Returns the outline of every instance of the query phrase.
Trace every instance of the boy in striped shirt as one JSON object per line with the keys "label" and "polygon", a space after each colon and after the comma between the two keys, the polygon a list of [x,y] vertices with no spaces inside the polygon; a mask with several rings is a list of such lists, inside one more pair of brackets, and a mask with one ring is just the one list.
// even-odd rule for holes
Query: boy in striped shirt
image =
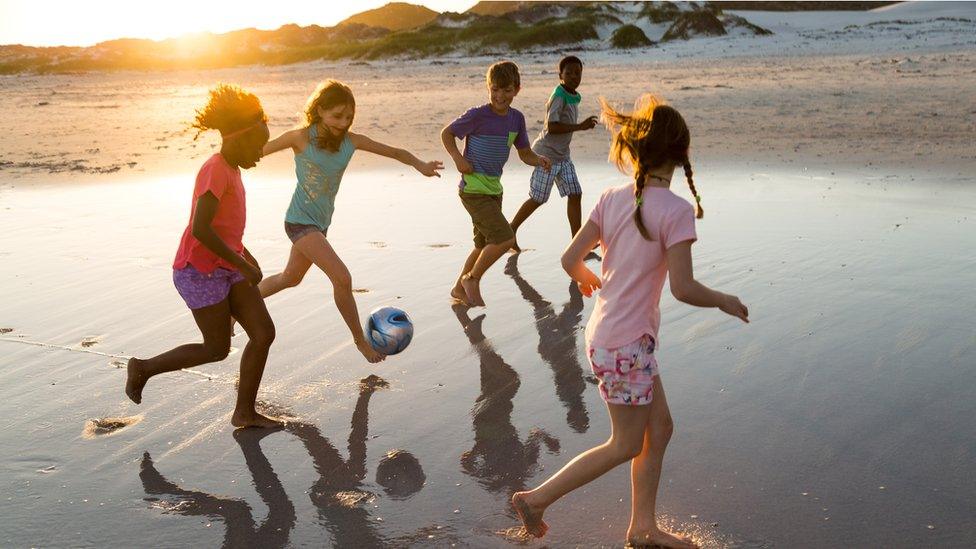
{"label": "boy in striped shirt", "polygon": [[[474,248],[467,258],[451,294],[453,298],[472,306],[485,305],[480,293],[480,278],[514,243],[514,233],[502,211],[502,185],[500,179],[512,145],[516,147],[520,158],[525,164],[549,170],[551,166],[549,159],[534,153],[529,144],[524,116],[510,105],[521,88],[518,67],[509,60],[490,65],[487,74],[489,104],[470,109],[441,131],[442,144],[453,159],[462,176],[459,186],[459,197],[472,219],[474,238]],[[464,154],[458,149],[456,139],[465,139]]]}

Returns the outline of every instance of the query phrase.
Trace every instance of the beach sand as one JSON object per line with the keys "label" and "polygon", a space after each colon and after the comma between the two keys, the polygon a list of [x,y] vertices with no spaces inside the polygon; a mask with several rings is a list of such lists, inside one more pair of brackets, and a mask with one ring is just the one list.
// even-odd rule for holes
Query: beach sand
{"label": "beach sand", "polygon": [[[470,246],[469,219],[457,201],[455,172],[433,179],[358,153],[344,181],[329,238],[351,271],[361,313],[388,304],[408,310],[417,329],[409,350],[378,365],[367,365],[352,346],[321,272],[267,302],[278,331],[259,396],[263,410],[292,419],[287,431],[233,431],[230,422],[242,335],[225,361],[152,379],[138,407],[123,395],[124,356],[149,356],[199,337],[192,319],[172,285],[170,263],[187,218],[194,171],[212,151],[213,135],[194,141],[180,129],[215,80],[240,82],[265,100],[276,132],[287,128],[315,81],[329,76],[348,80],[358,97],[357,131],[444,161],[435,134],[454,116],[482,100],[484,59],[393,65],[313,65],[190,73],[4,77],[0,129],[5,135],[0,176],[0,350],[0,546],[513,546],[522,543],[507,501],[512,491],[533,486],[609,433],[608,420],[583,352],[581,334],[593,302],[576,294],[558,263],[569,236],[564,202],[555,197],[519,231],[525,253],[504,257],[483,279],[486,309],[454,309],[446,295]],[[805,55],[696,55],[692,45],[635,56],[593,54],[581,88],[590,111],[599,95],[624,103],[643,91],[657,91],[685,113],[692,130],[696,179],[706,211],[694,249],[697,276],[705,283],[739,295],[750,308],[752,324],[678,303],[665,291],[658,358],[676,428],[665,462],[658,507],[662,521],[712,547],[971,546],[976,525],[972,515],[976,348],[969,274],[976,268],[973,91],[976,87],[976,52],[951,31],[917,51],[909,41],[861,39],[872,51],[843,48]],[[622,467],[556,504],[547,516],[550,534],[529,546],[614,547],[624,539],[630,505],[627,467]],[[249,206],[246,242],[268,275],[282,269],[290,247],[280,225],[294,185],[292,159],[279,153],[244,174]],[[573,138],[587,213],[603,188],[628,182],[604,161],[608,135],[598,129]],[[553,55],[525,57],[525,88],[516,101],[534,132],[555,77]],[[524,199],[530,171],[513,156],[505,173],[505,212],[511,216]],[[689,196],[678,177],[675,192]]]}

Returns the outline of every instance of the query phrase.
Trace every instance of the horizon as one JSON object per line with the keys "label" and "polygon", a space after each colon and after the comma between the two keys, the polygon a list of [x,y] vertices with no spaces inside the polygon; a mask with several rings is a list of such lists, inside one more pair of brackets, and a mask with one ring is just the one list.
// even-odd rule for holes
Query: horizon
{"label": "horizon", "polygon": [[[90,47],[102,42],[123,39],[143,39],[159,41],[203,34],[221,34],[243,29],[274,30],[289,24],[304,26],[315,25],[330,27],[353,15],[389,4],[390,0],[371,0],[331,6],[319,15],[311,15],[313,8],[309,4],[298,3],[281,6],[247,0],[235,2],[232,11],[226,8],[227,4],[218,2],[202,4],[188,0],[172,0],[164,5],[146,5],[114,0],[100,0],[91,5],[83,5],[65,0],[54,0],[43,5],[22,0],[0,0],[0,46],[20,45],[34,47]],[[476,4],[476,0],[423,0],[403,2],[423,6],[438,12],[451,11],[463,12]],[[76,21],[89,21],[77,26]],[[59,15],[55,18],[51,17],[52,12]]]}

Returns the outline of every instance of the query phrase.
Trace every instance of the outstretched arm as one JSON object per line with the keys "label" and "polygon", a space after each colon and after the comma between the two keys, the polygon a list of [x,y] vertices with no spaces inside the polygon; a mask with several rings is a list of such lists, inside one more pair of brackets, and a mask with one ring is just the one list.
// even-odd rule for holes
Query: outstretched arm
{"label": "outstretched arm", "polygon": [[576,235],[562,256],[561,263],[564,269],[577,283],[582,294],[588,297],[592,295],[593,290],[602,287],[602,282],[598,276],[585,266],[584,259],[599,241],[600,237],[599,227],[590,219]]}
{"label": "outstretched arm", "polygon": [[305,134],[305,129],[290,130],[271,140],[265,144],[262,151],[262,155],[266,156],[284,149],[290,147],[295,154],[300,153],[303,149],[302,140]]}
{"label": "outstretched arm", "polygon": [[357,149],[362,150],[397,160],[402,163],[411,166],[424,175],[428,177],[440,177],[438,170],[444,169],[441,161],[433,161],[425,162],[420,160],[410,152],[404,149],[397,148],[375,141],[364,135],[349,132],[349,137],[353,144]]}
{"label": "outstretched arm", "polygon": [[692,240],[687,240],[673,245],[667,249],[669,276],[671,291],[676,299],[694,306],[709,308],[716,307],[728,314],[749,323],[747,307],[735,296],[712,290],[694,279],[691,251]]}

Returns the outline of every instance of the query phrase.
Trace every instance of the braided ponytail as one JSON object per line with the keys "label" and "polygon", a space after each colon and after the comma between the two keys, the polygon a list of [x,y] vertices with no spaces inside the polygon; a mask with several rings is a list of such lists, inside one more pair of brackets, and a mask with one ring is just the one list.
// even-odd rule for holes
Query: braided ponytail
{"label": "braided ponytail", "polygon": [[690,162],[686,155],[683,164],[683,166],[687,182],[690,190],[695,200],[695,204],[696,218],[699,219],[703,218],[703,210],[701,206],[701,199],[697,191],[693,181],[693,174]]}

